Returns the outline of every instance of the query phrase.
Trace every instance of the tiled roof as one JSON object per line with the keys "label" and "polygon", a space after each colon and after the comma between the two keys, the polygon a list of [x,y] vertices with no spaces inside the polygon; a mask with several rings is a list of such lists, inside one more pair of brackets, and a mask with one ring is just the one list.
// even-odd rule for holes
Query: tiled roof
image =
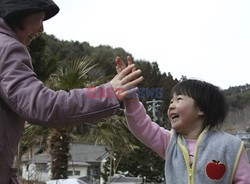
{"label": "tiled roof", "polygon": [[22,161],[25,162],[33,163],[31,162],[40,163],[47,163],[50,159],[50,155],[42,153],[43,154],[33,155],[33,158],[31,159],[28,158],[30,157],[24,156],[22,157]]}
{"label": "tiled roof", "polygon": [[250,163],[250,148],[246,149],[247,155]]}
{"label": "tiled roof", "polygon": [[74,161],[74,162],[78,161],[93,162],[100,162],[105,156],[107,152],[105,149],[105,146],[101,145],[86,144],[76,143],[72,143],[71,145],[70,154],[71,154]]}
{"label": "tiled roof", "polygon": [[[69,160],[69,165],[89,165],[88,162],[101,162],[103,158],[106,158],[108,154],[106,150],[104,145],[97,145],[81,143],[71,143],[70,146],[70,150],[71,158],[73,158]],[[27,155],[28,154],[23,155],[21,160],[24,162],[25,162],[46,163],[50,161],[50,155],[46,152],[44,152],[39,154],[33,155],[33,157],[31,161]]]}

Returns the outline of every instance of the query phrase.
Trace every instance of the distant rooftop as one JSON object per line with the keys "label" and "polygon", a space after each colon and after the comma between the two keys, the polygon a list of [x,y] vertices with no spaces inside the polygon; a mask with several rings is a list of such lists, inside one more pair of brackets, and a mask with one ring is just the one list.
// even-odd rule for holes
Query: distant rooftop
{"label": "distant rooftop", "polygon": [[[107,157],[108,153],[106,150],[104,145],[100,145],[88,144],[75,142],[70,144],[70,153],[72,157],[72,161],[70,158],[69,164],[76,165],[90,165],[86,162],[101,162],[102,160],[103,159]],[[27,154],[23,155],[21,160],[25,162],[30,161],[28,162],[43,163],[48,163],[51,159],[50,160],[50,156],[46,151],[42,152],[43,153],[33,155],[33,156],[32,160],[30,160]]]}
{"label": "distant rooftop", "polygon": [[250,164],[250,148],[248,148],[247,150],[246,148],[247,156],[248,156],[249,162]]}

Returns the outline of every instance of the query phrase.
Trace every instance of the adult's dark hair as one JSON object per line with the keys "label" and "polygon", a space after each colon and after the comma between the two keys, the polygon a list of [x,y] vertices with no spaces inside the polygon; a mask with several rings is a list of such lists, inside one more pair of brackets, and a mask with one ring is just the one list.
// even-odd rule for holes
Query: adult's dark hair
{"label": "adult's dark hair", "polygon": [[22,14],[18,16],[13,16],[6,19],[5,18],[5,23],[6,21],[8,25],[13,28],[16,27],[23,30],[24,29],[23,27],[23,23],[24,19],[33,13],[39,13],[36,11],[32,11],[28,12],[25,12]]}
{"label": "adult's dark hair", "polygon": [[59,7],[51,0],[0,0],[0,17],[1,17],[9,24],[13,26],[13,25],[19,27],[24,19],[25,18],[29,15],[36,12],[45,12],[45,16],[44,20],[47,20],[56,15],[59,11]]}
{"label": "adult's dark hair", "polygon": [[200,109],[204,114],[204,126],[210,126],[210,128],[214,127],[219,128],[221,127],[224,120],[227,114],[228,110],[228,104],[220,88],[204,81],[187,79],[180,82],[176,85],[173,88],[171,94],[181,95],[185,95],[190,97],[193,98],[195,102]]}

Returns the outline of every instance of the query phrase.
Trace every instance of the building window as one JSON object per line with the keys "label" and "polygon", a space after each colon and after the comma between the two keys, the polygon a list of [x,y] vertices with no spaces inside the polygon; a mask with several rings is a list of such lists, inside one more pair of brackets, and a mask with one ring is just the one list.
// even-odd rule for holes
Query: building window
{"label": "building window", "polygon": [[68,176],[73,176],[73,171],[69,171],[67,172]]}
{"label": "building window", "polygon": [[76,175],[79,176],[80,175],[80,171],[76,170],[75,171],[69,170],[68,172],[68,176],[72,176]]}
{"label": "building window", "polygon": [[44,164],[37,164],[36,166],[37,172],[44,172],[44,173],[48,171],[48,167],[46,163]]}
{"label": "building window", "polygon": [[80,175],[80,171],[76,171],[75,170],[74,175]]}

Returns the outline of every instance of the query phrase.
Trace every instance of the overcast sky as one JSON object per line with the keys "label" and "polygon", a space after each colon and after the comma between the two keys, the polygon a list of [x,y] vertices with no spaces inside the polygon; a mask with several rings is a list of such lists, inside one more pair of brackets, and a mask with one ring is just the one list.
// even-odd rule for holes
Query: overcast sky
{"label": "overcast sky", "polygon": [[144,59],[151,62],[156,61],[159,65],[161,72],[171,73],[175,78],[179,79],[183,74],[189,78],[194,78],[204,80],[226,89],[231,86],[243,85],[250,82],[250,4],[250,0],[139,0],[54,0],[61,9],[57,15],[44,23],[45,32],[54,35],[59,39],[89,42],[91,46],[105,45],[109,45],[113,47],[121,47],[133,55],[135,59]]}

